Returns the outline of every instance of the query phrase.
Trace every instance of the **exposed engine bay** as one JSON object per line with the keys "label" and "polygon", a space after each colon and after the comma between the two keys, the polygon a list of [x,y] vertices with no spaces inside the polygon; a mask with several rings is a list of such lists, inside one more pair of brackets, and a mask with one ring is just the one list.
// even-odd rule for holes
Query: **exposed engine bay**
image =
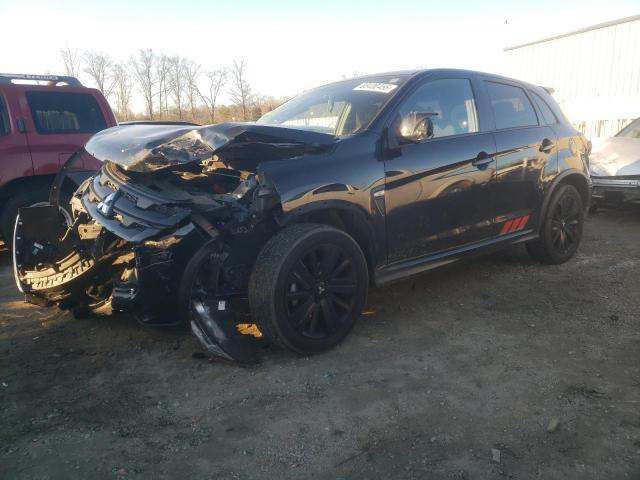
{"label": "exposed engine bay", "polygon": [[55,304],[78,315],[93,313],[131,312],[148,325],[190,324],[193,331],[211,353],[242,362],[251,362],[255,357],[260,332],[252,328],[246,293],[252,266],[266,240],[280,228],[281,204],[276,184],[260,171],[261,161],[293,157],[325,150],[331,146],[334,137],[312,132],[247,124],[224,124],[202,127],[143,125],[116,127],[101,132],[90,140],[83,151],[76,154],[61,171],[61,177],[85,154],[104,162],[101,170],[85,180],[66,203],[59,200],[63,177],[55,180],[49,205],[21,209],[17,218],[14,239],[14,270],[18,286],[28,301],[39,304]]}

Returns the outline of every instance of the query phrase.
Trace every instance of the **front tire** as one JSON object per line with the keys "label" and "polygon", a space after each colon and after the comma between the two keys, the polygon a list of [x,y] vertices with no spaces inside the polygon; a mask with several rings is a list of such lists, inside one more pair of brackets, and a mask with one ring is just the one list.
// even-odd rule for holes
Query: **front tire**
{"label": "front tire", "polygon": [[582,198],[576,188],[571,185],[562,185],[554,192],[541,228],[539,239],[526,245],[527,250],[531,257],[543,263],[554,264],[561,264],[569,260],[575,253],[579,245],[582,235],[585,212]]}
{"label": "front tire", "polygon": [[365,258],[357,243],[346,233],[330,226],[314,224],[296,224],[283,229],[266,244],[257,259],[249,284],[249,299],[253,318],[263,333],[274,343],[303,355],[321,353],[337,345],[351,330],[365,305],[368,287],[368,272]]}

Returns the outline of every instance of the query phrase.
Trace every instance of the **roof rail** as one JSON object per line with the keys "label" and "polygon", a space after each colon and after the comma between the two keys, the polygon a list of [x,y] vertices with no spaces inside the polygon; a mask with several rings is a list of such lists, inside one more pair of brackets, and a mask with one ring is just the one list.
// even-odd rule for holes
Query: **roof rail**
{"label": "roof rail", "polygon": [[49,82],[49,84],[54,85],[61,83],[65,83],[71,86],[82,86],[81,82],[76,78],[71,76],[49,75],[25,74],[20,74],[0,73],[0,83],[12,83],[12,80],[28,80]]}
{"label": "roof rail", "polygon": [[549,95],[553,95],[555,93],[555,89],[553,87],[549,87],[541,86],[539,87],[546,91]]}

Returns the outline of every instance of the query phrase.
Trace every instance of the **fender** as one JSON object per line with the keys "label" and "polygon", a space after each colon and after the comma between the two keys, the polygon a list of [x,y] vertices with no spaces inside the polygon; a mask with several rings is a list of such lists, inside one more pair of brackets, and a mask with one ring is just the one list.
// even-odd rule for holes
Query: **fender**
{"label": "fender", "polygon": [[[372,217],[362,206],[342,200],[328,199],[330,200],[319,200],[299,206],[281,215],[279,222],[283,227],[295,223],[301,219],[315,213],[331,210],[337,210],[352,215],[357,219],[354,223],[355,231],[346,231],[360,244],[364,242],[368,251],[363,252],[366,256],[370,256],[369,260],[372,267],[378,266],[385,259],[381,254],[386,251],[386,242],[384,226],[384,218],[380,217],[380,222],[375,222]],[[376,223],[382,224],[382,230],[376,228]],[[358,235],[357,229],[362,229],[361,235]],[[370,271],[374,271],[371,267]]]}
{"label": "fender", "polygon": [[568,169],[559,173],[549,185],[542,204],[539,218],[545,218],[551,198],[557,187],[566,180],[569,176],[576,176],[581,178],[588,193],[587,203],[585,201],[585,210],[589,209],[589,205],[591,196],[591,188],[592,186],[590,178],[582,171],[577,169]]}

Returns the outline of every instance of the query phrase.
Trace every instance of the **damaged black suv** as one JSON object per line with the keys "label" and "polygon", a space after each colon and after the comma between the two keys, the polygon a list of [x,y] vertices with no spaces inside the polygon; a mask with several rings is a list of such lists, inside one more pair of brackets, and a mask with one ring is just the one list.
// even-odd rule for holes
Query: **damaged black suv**
{"label": "damaged black suv", "polygon": [[[585,211],[589,203],[588,142],[570,125],[546,89],[502,77],[461,70],[431,70],[382,74],[347,80],[310,90],[250,124],[230,123],[198,127],[181,125],[133,125],[110,128],[95,135],[64,167],[54,184],[49,205],[21,209],[14,233],[14,266],[17,283],[29,302],[52,304],[80,313],[121,311],[132,313],[149,325],[187,324],[212,353],[241,361],[255,360],[258,335],[303,355],[322,352],[336,345],[349,333],[365,304],[368,288],[434,268],[475,253],[522,243],[535,258],[548,263],[562,263],[572,257],[580,241]],[[82,184],[68,200],[62,200],[66,174],[87,155],[102,162],[101,170]]]}

